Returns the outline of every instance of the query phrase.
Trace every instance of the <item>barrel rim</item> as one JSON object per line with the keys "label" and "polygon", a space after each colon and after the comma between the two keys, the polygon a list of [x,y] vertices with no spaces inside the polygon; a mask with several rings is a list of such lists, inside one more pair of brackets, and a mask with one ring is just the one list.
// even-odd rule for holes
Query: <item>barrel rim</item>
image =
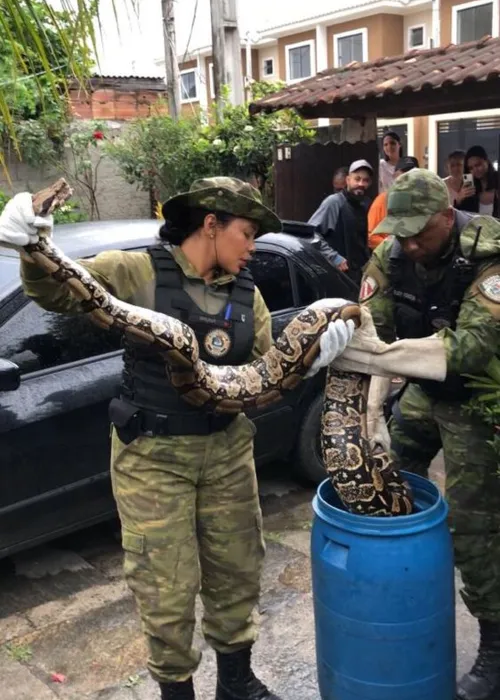
{"label": "barrel rim", "polygon": [[410,484],[415,492],[422,491],[433,494],[436,498],[435,503],[427,509],[414,514],[391,517],[386,517],[363,515],[349,512],[328,503],[322,496],[322,491],[327,487],[332,487],[331,481],[328,477],[318,487],[313,502],[313,509],[317,517],[328,523],[349,531],[355,531],[360,534],[380,536],[409,535],[421,530],[437,526],[448,516],[448,506],[439,489],[433,482],[419,475],[408,472],[401,471],[401,473]]}

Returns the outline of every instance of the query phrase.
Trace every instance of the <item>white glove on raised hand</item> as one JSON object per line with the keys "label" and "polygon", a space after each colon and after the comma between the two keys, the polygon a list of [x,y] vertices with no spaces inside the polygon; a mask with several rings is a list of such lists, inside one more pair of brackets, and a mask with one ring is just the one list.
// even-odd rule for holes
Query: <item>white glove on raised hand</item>
{"label": "white glove on raised hand", "polygon": [[51,215],[44,217],[36,216],[33,210],[32,195],[27,192],[23,192],[16,195],[8,201],[4,209],[0,215],[0,246],[18,248],[30,244],[38,243],[39,237],[38,229],[42,228],[49,229],[44,235],[49,235],[53,227],[53,216]]}
{"label": "white glove on raised hand", "polygon": [[343,371],[350,371],[385,377],[402,377],[428,379],[439,381],[445,381],[447,373],[447,360],[446,349],[442,338],[436,335],[423,338],[414,338],[400,340],[388,344],[379,339],[369,310],[365,307],[361,307],[361,326],[355,332],[352,340],[342,355],[334,361],[334,368]]}
{"label": "white glove on raised hand", "polygon": [[351,320],[345,321],[338,319],[329,324],[327,328],[320,338],[320,353],[311,366],[305,376],[308,379],[316,374],[323,368],[330,365],[334,359],[341,355],[352,338],[355,330],[355,323]]}

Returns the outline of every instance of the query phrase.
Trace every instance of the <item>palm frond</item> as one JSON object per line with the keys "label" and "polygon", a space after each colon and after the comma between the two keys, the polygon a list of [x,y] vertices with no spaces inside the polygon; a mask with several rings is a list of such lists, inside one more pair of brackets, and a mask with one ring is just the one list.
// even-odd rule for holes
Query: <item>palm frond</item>
{"label": "palm frond", "polygon": [[[0,119],[14,144],[16,144],[15,126],[12,111],[13,82],[29,77],[43,102],[43,86],[46,92],[48,86],[56,101],[63,99],[63,95],[69,93],[68,85],[75,82],[85,93],[87,80],[97,59],[96,25],[101,29],[100,12],[101,0],[60,0],[61,10],[55,10],[49,0],[38,0],[37,5],[43,8],[44,21],[40,21],[32,0],[0,0],[0,36],[5,38],[12,57],[13,75],[7,80],[0,78]],[[118,7],[130,9],[137,15],[139,0],[118,0],[111,0],[115,21],[118,27],[119,21]],[[50,34],[57,36],[65,57],[62,66],[58,65],[51,47]],[[0,156],[0,167],[6,170],[5,158]],[[82,61],[82,55],[89,59]]]}

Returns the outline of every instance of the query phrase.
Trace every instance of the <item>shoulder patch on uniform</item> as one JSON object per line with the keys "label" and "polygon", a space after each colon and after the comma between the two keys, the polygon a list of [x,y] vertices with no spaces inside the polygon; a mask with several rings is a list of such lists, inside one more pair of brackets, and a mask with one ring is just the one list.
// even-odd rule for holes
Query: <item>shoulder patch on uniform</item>
{"label": "shoulder patch on uniform", "polygon": [[500,303],[500,274],[495,274],[488,277],[482,281],[479,285],[479,289],[483,294],[486,298],[496,303]]}
{"label": "shoulder patch on uniform", "polygon": [[366,276],[363,280],[361,287],[359,298],[359,301],[365,301],[369,299],[374,295],[377,290],[379,286],[376,280],[371,276]]}

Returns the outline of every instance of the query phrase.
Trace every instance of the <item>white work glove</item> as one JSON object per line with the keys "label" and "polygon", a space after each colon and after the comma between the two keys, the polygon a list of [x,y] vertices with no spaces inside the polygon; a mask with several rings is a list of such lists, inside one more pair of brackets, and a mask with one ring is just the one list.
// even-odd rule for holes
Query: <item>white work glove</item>
{"label": "white work glove", "polygon": [[[318,373],[321,369],[330,365],[334,359],[343,353],[353,336],[355,328],[355,323],[351,320],[345,321],[338,319],[330,323],[320,339],[320,353],[311,366],[305,376],[305,378],[309,378]],[[353,302],[342,299],[322,299],[312,304],[310,308],[331,308],[336,306],[340,307]]]}
{"label": "white work glove", "polygon": [[53,216],[40,217],[34,214],[31,194],[27,192],[23,192],[16,195],[8,201],[4,209],[0,215],[0,246],[15,248],[19,248],[29,244],[37,243],[39,239],[39,228],[45,228],[44,235],[50,235],[53,227]]}
{"label": "white work glove", "polygon": [[379,446],[387,453],[390,448],[390,436],[384,413],[384,404],[390,391],[392,382],[390,378],[375,376],[371,378],[367,400],[367,436],[372,450]]}
{"label": "white work glove", "polygon": [[366,307],[361,307],[361,325],[355,332],[349,345],[341,356],[333,362],[334,368],[343,371],[350,371],[386,377],[404,377],[445,381],[447,372],[446,351],[443,340],[436,335],[424,338],[408,339],[399,340],[391,344],[387,344],[378,338],[374,324],[369,311]]}

